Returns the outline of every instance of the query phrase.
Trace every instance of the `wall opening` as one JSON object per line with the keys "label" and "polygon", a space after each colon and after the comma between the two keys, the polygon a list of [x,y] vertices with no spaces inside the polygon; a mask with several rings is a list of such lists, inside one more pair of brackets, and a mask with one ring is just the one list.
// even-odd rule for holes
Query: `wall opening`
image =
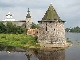
{"label": "wall opening", "polygon": [[54,30],[55,32],[55,29]]}
{"label": "wall opening", "polygon": [[49,22],[52,23],[52,21]]}
{"label": "wall opening", "polygon": [[46,32],[47,30],[47,22],[46,24]]}

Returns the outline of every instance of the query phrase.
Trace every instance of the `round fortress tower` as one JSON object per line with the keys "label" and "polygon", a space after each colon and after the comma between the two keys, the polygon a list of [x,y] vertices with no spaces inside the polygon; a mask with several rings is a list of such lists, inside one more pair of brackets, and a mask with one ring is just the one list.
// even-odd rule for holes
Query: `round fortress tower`
{"label": "round fortress tower", "polygon": [[41,21],[37,21],[39,22],[39,26],[38,37],[38,41],[39,43],[50,44],[65,44],[66,43],[65,32],[64,25],[65,21],[62,21],[58,15],[56,11],[53,7],[51,3],[50,5],[44,16]]}

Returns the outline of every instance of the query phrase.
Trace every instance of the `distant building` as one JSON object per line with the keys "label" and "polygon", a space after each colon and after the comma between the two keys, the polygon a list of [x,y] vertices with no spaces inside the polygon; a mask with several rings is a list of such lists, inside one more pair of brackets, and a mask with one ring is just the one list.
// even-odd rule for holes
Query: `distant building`
{"label": "distant building", "polygon": [[6,19],[2,20],[3,21],[15,21],[17,20],[13,19],[12,14],[10,12],[6,15]]}
{"label": "distant building", "polygon": [[66,43],[65,32],[64,25],[65,21],[62,21],[58,15],[56,11],[53,7],[51,3],[50,5],[44,16],[41,21],[37,21],[39,22],[39,26],[38,37],[38,41],[39,43],[50,44],[65,44]]}
{"label": "distant building", "polygon": [[36,28],[34,29],[28,29],[27,32],[28,35],[37,35],[38,33],[38,29]]}
{"label": "distant building", "polygon": [[7,25],[5,24],[8,22],[13,22],[11,23],[17,25],[15,26],[20,26],[26,28],[26,29],[30,29],[32,22],[32,21],[29,11],[30,13],[29,9],[29,7],[27,13],[28,11],[28,13],[25,20],[17,20],[13,19],[13,17],[11,13],[10,12],[6,15],[6,19],[2,20],[3,24]]}
{"label": "distant building", "polygon": [[32,20],[32,19],[29,12],[30,12],[29,9],[29,7],[27,13],[28,11],[28,13],[26,17],[26,29],[30,29],[31,28]]}

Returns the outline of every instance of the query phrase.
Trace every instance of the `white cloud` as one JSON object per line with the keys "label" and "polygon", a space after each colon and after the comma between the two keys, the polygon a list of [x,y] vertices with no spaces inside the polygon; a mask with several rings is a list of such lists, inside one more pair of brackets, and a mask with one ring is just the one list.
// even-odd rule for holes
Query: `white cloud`
{"label": "white cloud", "polygon": [[[20,20],[24,20],[27,14],[27,8],[30,8],[32,19],[33,17],[33,22],[36,22],[37,24],[37,21],[41,20],[43,16],[48,8],[48,7],[52,1],[52,3],[57,12],[63,21],[64,20],[68,22],[65,24],[66,27],[75,26],[79,25],[80,21],[78,20],[80,20],[79,15],[80,17],[80,1],[78,0],[0,0],[0,20],[4,19],[3,18],[3,16],[4,16],[10,11],[13,15],[14,13],[14,18]],[[70,24],[73,23],[75,24]]]}

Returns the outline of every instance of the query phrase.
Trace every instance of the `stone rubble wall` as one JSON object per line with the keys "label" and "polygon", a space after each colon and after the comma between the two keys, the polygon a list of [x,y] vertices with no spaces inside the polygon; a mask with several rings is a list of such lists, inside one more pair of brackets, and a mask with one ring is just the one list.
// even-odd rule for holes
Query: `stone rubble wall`
{"label": "stone rubble wall", "polygon": [[[39,25],[38,38],[38,42],[41,43],[45,43],[43,44],[50,43],[55,44],[56,43],[61,44],[65,44],[66,42],[65,34],[64,23],[62,22],[40,22]],[[46,29],[46,23],[47,25],[47,32]]]}

